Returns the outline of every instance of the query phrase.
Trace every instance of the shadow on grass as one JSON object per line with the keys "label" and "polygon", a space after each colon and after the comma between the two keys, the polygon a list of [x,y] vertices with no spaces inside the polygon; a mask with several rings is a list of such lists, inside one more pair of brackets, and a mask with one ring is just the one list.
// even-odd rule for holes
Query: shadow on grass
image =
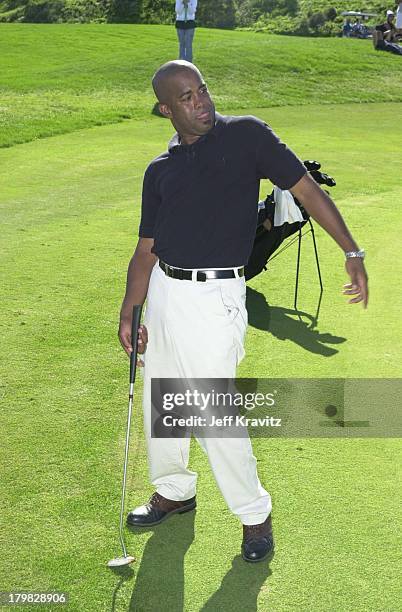
{"label": "shadow on grass", "polygon": [[129,566],[121,566],[123,567],[112,568],[112,572],[117,576],[119,576],[120,579],[113,591],[112,600],[111,611],[114,612],[116,608],[116,602],[119,591],[124,582],[131,579],[134,575],[133,569]]}
{"label": "shadow on grass", "polygon": [[[130,528],[131,534],[153,532],[145,546],[140,565],[137,570],[135,585],[128,608],[129,612],[151,612],[155,611],[184,612],[184,557],[194,539],[194,526],[195,512],[190,512],[178,517],[172,517],[167,523],[163,523],[155,528],[143,529]],[[246,563],[239,554],[233,559],[231,568],[223,579],[220,587],[201,608],[200,612],[216,612],[220,610],[242,610],[242,612],[255,612],[257,608],[257,598],[265,581],[272,573],[268,565],[273,557],[273,552],[268,559],[260,563]],[[113,592],[111,612],[117,612],[116,603],[118,592],[122,584],[133,577],[135,565],[121,568],[113,572],[121,578]],[[200,562],[200,580],[206,567],[201,557]]]}
{"label": "shadow on grass", "polygon": [[[187,551],[194,539],[194,526],[195,512],[191,511],[178,517],[171,517],[168,522],[160,524],[155,528],[141,529],[141,533],[153,531],[152,535],[146,543],[142,557],[141,564],[138,569],[134,588],[128,610],[132,612],[146,612],[164,610],[171,612],[182,612],[184,608],[184,558]],[[134,534],[138,533],[139,529],[133,528],[129,530]]]}
{"label": "shadow on grass", "polygon": [[[317,324],[317,315],[313,316],[303,311],[274,306],[268,304],[264,295],[248,286],[246,302],[249,318],[249,325],[256,328],[269,332],[274,336],[280,340],[289,340],[302,347],[307,351],[329,357],[337,354],[339,350],[325,345],[329,344],[340,344],[346,341],[346,337],[334,336],[329,333],[321,333],[313,327]],[[303,317],[308,320],[303,320]]]}
{"label": "shadow on grass", "polygon": [[253,612],[257,611],[257,598],[266,579],[272,574],[269,565],[273,557],[273,553],[268,559],[258,563],[248,563],[243,560],[240,555],[235,557],[232,562],[232,567],[223,579],[220,588],[210,598],[200,610],[200,612],[216,612],[220,610],[240,610],[243,612]]}

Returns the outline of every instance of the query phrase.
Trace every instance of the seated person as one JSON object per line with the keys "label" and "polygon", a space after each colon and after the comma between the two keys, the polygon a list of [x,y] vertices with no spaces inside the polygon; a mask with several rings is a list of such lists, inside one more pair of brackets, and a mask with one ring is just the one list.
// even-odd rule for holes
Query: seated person
{"label": "seated person", "polygon": [[383,40],[390,43],[395,42],[396,32],[396,28],[393,22],[394,18],[394,12],[391,10],[387,10],[386,17],[386,22],[383,23],[376,26],[375,29],[378,32],[382,32]]}
{"label": "seated person", "polygon": [[376,29],[373,34],[373,45],[376,50],[381,50],[390,52],[395,54],[402,55],[402,47],[395,43],[391,43],[384,40],[382,31]]}

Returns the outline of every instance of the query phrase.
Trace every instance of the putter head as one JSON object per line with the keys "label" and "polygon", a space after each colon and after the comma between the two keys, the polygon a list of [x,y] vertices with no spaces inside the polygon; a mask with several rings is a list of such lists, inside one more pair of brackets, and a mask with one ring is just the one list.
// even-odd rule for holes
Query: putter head
{"label": "putter head", "polygon": [[130,564],[135,561],[135,557],[129,555],[110,560],[107,565],[111,568],[121,567]]}

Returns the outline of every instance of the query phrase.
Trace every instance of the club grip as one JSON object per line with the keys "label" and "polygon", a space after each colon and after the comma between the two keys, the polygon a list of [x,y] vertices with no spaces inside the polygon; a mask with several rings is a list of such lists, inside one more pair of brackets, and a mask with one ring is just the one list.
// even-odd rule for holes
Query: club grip
{"label": "club grip", "polygon": [[140,325],[141,316],[142,310],[142,305],[134,305],[133,308],[131,335],[132,347],[133,349],[130,355],[130,384],[134,383],[135,377],[137,359],[138,347],[138,329]]}

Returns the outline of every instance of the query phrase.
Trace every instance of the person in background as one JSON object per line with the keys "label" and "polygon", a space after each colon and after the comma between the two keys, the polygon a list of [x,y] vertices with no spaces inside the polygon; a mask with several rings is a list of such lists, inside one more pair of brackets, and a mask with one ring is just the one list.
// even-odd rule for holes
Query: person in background
{"label": "person in background", "polygon": [[343,37],[350,37],[352,29],[352,26],[350,18],[347,18],[344,23],[343,26],[342,33]]}
{"label": "person in background", "polygon": [[197,0],[176,0],[175,8],[176,14],[176,19],[175,28],[176,26],[179,42],[179,59],[185,60],[192,63],[192,45],[195,28],[195,17],[197,6]]}
{"label": "person in background", "polygon": [[382,37],[384,41],[391,43],[395,42],[396,28],[393,22],[395,16],[393,10],[387,10],[386,15],[386,21],[383,23],[376,26],[375,30],[382,33]]}
{"label": "person in background", "polygon": [[402,37],[402,2],[399,2],[396,13],[396,24],[397,33],[399,37]]}
{"label": "person in background", "polygon": [[380,51],[385,51],[402,56],[402,47],[396,43],[392,43],[384,40],[382,31],[378,25],[373,33],[373,43],[375,50]]}
{"label": "person in background", "polygon": [[362,38],[363,32],[363,26],[361,22],[359,17],[358,16],[353,24],[352,23],[351,30],[351,35],[356,38]]}

